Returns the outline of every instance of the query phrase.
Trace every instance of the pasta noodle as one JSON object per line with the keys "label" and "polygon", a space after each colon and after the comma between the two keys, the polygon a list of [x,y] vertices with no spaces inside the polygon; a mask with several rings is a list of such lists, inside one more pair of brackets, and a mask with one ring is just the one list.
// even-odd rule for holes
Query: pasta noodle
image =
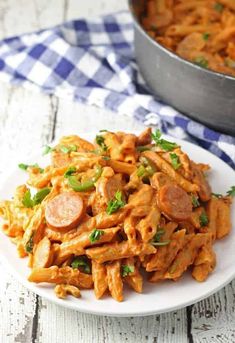
{"label": "pasta noodle", "polygon": [[[63,299],[70,295],[79,298],[82,293],[80,289],[93,289],[98,300],[108,293],[117,301],[123,301],[123,288],[127,285],[137,293],[142,293],[144,282],[142,270],[147,274],[150,282],[156,282],[167,279],[178,280],[191,265],[193,279],[203,282],[215,268],[216,260],[213,245],[216,239],[220,239],[229,234],[232,225],[230,217],[231,203],[231,196],[213,195],[205,175],[210,166],[195,163],[181,149],[177,144],[162,139],[159,130],[154,133],[148,128],[138,136],[121,132],[103,132],[96,136],[94,145],[77,136],[69,136],[62,138],[54,148],[48,148],[51,152],[51,164],[44,169],[36,165],[23,167],[29,174],[28,184],[17,187],[13,199],[0,202],[0,215],[4,221],[2,226],[3,232],[16,244],[19,257],[29,257],[28,264],[31,270],[28,280],[32,282],[54,284],[56,296]],[[164,13],[171,2],[158,1],[158,13]],[[190,1],[186,7],[190,9],[197,8],[196,4],[203,1]],[[30,194],[33,188],[37,189],[35,195]],[[176,11],[183,11],[179,4]],[[148,10],[156,11],[154,6]]]}
{"label": "pasta noodle", "polygon": [[176,53],[183,58],[188,60],[201,66],[218,72],[235,76],[235,4],[233,0],[177,0],[173,1],[163,0],[147,0],[143,1],[144,7],[140,16],[140,20],[143,26],[150,36],[160,44],[172,51]]}

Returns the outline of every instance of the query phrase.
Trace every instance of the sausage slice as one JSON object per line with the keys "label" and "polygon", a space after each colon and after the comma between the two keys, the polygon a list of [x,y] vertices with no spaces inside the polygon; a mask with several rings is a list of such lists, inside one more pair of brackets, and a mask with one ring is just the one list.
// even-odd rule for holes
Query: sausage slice
{"label": "sausage slice", "polygon": [[33,268],[39,267],[46,268],[44,267],[49,267],[52,261],[51,247],[51,243],[49,239],[45,236],[37,245],[33,255]]}
{"label": "sausage slice", "polygon": [[192,212],[192,204],[190,196],[180,187],[177,185],[171,184],[167,184],[165,185],[159,189],[158,196],[158,204],[160,209],[168,216],[173,219],[177,221],[187,220],[191,216]]}
{"label": "sausage slice", "polygon": [[48,225],[54,229],[63,230],[69,230],[77,226],[81,219],[84,213],[85,207],[82,199],[80,195],[70,192],[65,192],[58,195],[48,202],[46,206],[45,213],[46,220]]}

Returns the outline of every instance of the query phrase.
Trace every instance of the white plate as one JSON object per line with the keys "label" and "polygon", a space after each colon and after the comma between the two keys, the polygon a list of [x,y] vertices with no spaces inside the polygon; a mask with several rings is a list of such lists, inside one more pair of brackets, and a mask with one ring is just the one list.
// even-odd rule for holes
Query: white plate
{"label": "white plate", "polygon": [[[16,248],[2,232],[0,234],[0,257],[6,267],[19,282],[32,291],[41,296],[59,305],[82,312],[100,315],[117,316],[140,316],[161,313],[181,308],[194,303],[214,293],[223,287],[235,277],[235,230],[232,230],[231,234],[223,240],[216,242],[214,247],[217,255],[217,265],[215,270],[204,283],[198,283],[187,273],[178,282],[166,281],[160,284],[151,284],[146,281],[144,284],[144,290],[142,294],[138,294],[126,287],[124,293],[124,300],[121,304],[115,301],[110,296],[106,296],[103,300],[96,300],[93,291],[87,290],[82,290],[82,298],[78,299],[71,297],[65,300],[61,300],[56,297],[52,286],[32,284],[26,280],[30,270],[27,266],[27,259],[19,259],[17,255]],[[221,160],[205,150],[186,141],[174,140],[181,145],[184,151],[188,153],[191,158],[197,162],[202,162],[210,164],[212,168],[209,179],[215,193],[225,193],[231,186],[235,184],[235,172],[226,164]],[[17,168],[6,177],[0,187],[0,199],[6,199],[11,197],[16,186],[25,182],[28,175]],[[41,151],[28,161],[21,161],[33,163],[37,162],[42,165],[48,162],[48,157],[41,157]],[[233,203],[232,215],[233,229],[235,225],[235,203]],[[83,134],[84,138],[92,140],[94,135]]]}

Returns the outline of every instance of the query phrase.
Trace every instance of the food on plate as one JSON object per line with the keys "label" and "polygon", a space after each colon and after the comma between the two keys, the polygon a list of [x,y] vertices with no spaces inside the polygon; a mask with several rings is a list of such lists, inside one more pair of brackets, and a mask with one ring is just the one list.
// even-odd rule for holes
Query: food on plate
{"label": "food on plate", "polygon": [[160,44],[184,58],[204,68],[208,68],[217,72],[223,73],[235,76],[235,4],[234,0],[175,0],[143,0],[143,10],[140,17],[141,23],[149,35]]}
{"label": "food on plate", "polygon": [[28,280],[37,283],[50,283],[55,285],[55,294],[62,299],[69,295],[80,298],[82,289],[94,289],[95,297],[99,299],[109,292],[116,301],[123,301],[123,289],[125,284],[140,294],[143,288],[143,270],[148,276],[149,281],[155,283],[165,280],[178,280],[186,270],[190,270],[194,279],[200,282],[204,281],[215,268],[216,258],[213,246],[216,239],[220,239],[229,234],[231,227],[230,209],[235,190],[234,186],[224,195],[212,193],[206,174],[210,168],[207,164],[193,162],[177,143],[171,142],[163,138],[159,129],[154,132],[148,128],[138,136],[133,134],[103,130],[96,136],[93,144],[77,136],[62,137],[58,144],[53,147],[46,146],[44,153],[51,153],[51,164],[42,169],[38,164],[27,165],[22,163],[18,166],[30,175],[26,184],[17,186],[13,199],[0,202],[0,214],[4,221],[2,228],[17,246],[19,257],[29,257],[29,266],[31,270]]}

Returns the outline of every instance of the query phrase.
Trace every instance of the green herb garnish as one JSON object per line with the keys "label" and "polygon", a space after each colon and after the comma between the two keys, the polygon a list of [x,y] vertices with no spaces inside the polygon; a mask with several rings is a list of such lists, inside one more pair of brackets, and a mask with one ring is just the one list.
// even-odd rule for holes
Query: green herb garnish
{"label": "green herb garnish", "polygon": [[196,57],[194,61],[196,64],[203,68],[207,68],[208,66],[208,61],[202,56],[198,56],[200,57]]}
{"label": "green herb garnish", "polygon": [[32,208],[34,205],[33,201],[31,197],[31,193],[30,190],[27,190],[24,195],[22,200],[22,204],[26,207],[28,208]]}
{"label": "green herb garnish", "polygon": [[228,195],[232,197],[234,197],[235,195],[235,186],[231,186],[230,190],[227,191],[227,195]]}
{"label": "green herb garnish", "polygon": [[129,274],[134,272],[135,269],[134,266],[128,265],[122,265],[121,270],[122,268],[122,272],[121,273],[123,277],[125,277],[129,275]]}
{"label": "green herb garnish", "polygon": [[95,243],[95,242],[99,241],[99,240],[104,233],[104,231],[102,230],[94,229],[89,236],[90,241],[91,243]]}
{"label": "green herb garnish", "polygon": [[200,216],[199,219],[201,227],[206,226],[209,222],[207,215],[204,211]]}
{"label": "green herb garnish", "polygon": [[30,208],[35,207],[33,206],[37,205],[42,202],[43,199],[50,193],[51,189],[49,188],[44,188],[40,190],[32,197],[31,194],[30,190],[27,190],[24,195],[22,201],[22,203],[25,207]]}
{"label": "green herb garnish", "polygon": [[201,206],[200,205],[200,203],[198,199],[195,195],[192,194],[191,198],[192,200],[192,204],[194,208]]}
{"label": "green herb garnish", "polygon": [[47,188],[44,188],[40,190],[33,196],[33,200],[34,206],[40,204],[46,196],[50,193],[51,189],[46,187]]}
{"label": "green herb garnish", "polygon": [[97,135],[95,141],[96,139],[96,143],[101,147],[103,151],[107,151],[108,149],[107,145],[105,144],[105,140],[103,136],[101,135]]}
{"label": "green herb garnish", "polygon": [[170,155],[171,163],[174,169],[177,170],[181,165],[180,160],[178,155],[174,153],[170,153]]}
{"label": "green herb garnish", "polygon": [[138,167],[137,172],[137,176],[143,178],[149,177],[153,175],[156,171],[156,169],[154,165],[146,158],[142,156],[140,158],[141,165]]}
{"label": "green herb garnish", "polygon": [[33,239],[34,237],[34,233],[33,233],[30,238],[28,242],[26,243],[25,248],[26,252],[28,253],[32,253],[33,251],[34,243]]}
{"label": "green herb garnish", "polygon": [[71,265],[72,268],[75,269],[82,269],[80,270],[86,273],[86,274],[90,274],[91,272],[91,268],[87,258],[84,256],[78,256],[80,257],[75,257],[72,262]]}
{"label": "green herb garnish", "polygon": [[115,194],[114,199],[110,200],[108,203],[108,205],[106,211],[109,215],[115,212],[121,208],[125,206],[125,203],[122,198],[122,193],[121,191],[117,191]]}
{"label": "green herb garnish", "polygon": [[141,164],[139,168],[138,166],[137,172],[137,176],[139,177],[143,177],[144,176],[146,172],[146,168],[142,165]]}
{"label": "green herb garnish", "polygon": [[164,246],[169,244],[170,242],[170,240],[162,241],[162,242],[160,241],[165,232],[165,230],[161,228],[158,228],[158,229],[151,242],[152,245],[157,246]]}
{"label": "green herb garnish", "polygon": [[223,11],[224,7],[222,4],[217,2],[214,6],[214,8],[216,11],[221,13]]}
{"label": "green herb garnish", "polygon": [[204,33],[203,34],[203,38],[206,42],[209,38],[210,36],[210,33],[206,33],[208,32]]}
{"label": "green herb garnish", "polygon": [[160,242],[161,237],[164,235],[165,231],[164,229],[160,228],[159,227],[156,233],[153,238],[152,242]]}
{"label": "green herb garnish", "polygon": [[170,142],[166,140],[161,138],[162,134],[160,130],[156,130],[154,134],[153,132],[151,135],[152,138],[155,142],[155,144],[165,151],[171,151],[177,147],[179,146],[176,143]]}
{"label": "green herb garnish", "polygon": [[72,166],[71,168],[70,166],[64,174],[64,177],[67,178],[72,175],[76,172],[76,167]]}
{"label": "green herb garnish", "polygon": [[56,149],[53,148],[48,145],[47,144],[44,148],[43,153],[43,155],[45,155],[49,153],[50,153]]}
{"label": "green herb garnish", "polygon": [[137,146],[136,150],[139,152],[142,152],[151,150],[150,147],[146,146]]}
{"label": "green herb garnish", "polygon": [[19,163],[21,164],[18,164],[18,167],[23,170],[27,170],[29,167],[36,168],[38,169],[40,173],[43,173],[44,171],[44,169],[40,167],[37,163],[32,165],[28,165],[23,163]]}
{"label": "green herb garnish", "polygon": [[60,146],[60,148],[59,148],[61,152],[65,153],[76,152],[77,150],[77,146],[75,145],[72,145],[68,146]]}
{"label": "green herb garnish", "polygon": [[101,130],[98,131],[100,132],[109,132],[109,131],[105,129],[101,129]]}
{"label": "green herb garnish", "polygon": [[95,169],[95,173],[94,176],[87,180],[81,183],[75,175],[71,175],[67,176],[69,185],[74,191],[79,192],[83,192],[93,188],[95,186],[95,182],[98,180],[102,173],[102,169],[100,165],[97,165]]}

